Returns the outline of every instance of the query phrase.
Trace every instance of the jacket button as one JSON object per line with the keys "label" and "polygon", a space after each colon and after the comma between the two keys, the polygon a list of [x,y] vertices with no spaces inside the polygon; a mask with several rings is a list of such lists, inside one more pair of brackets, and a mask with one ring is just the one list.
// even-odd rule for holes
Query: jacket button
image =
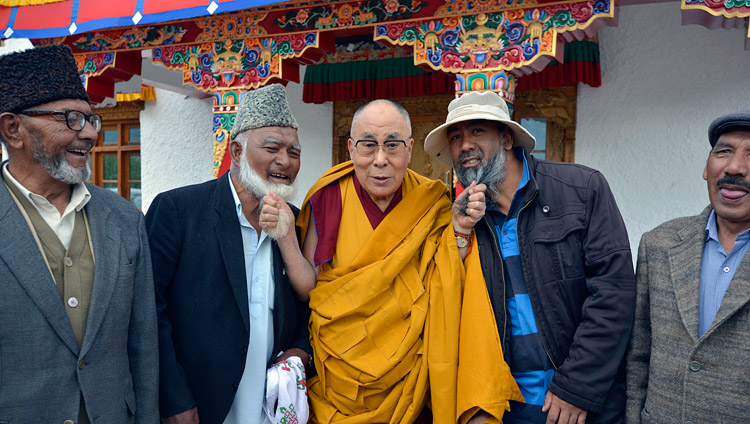
{"label": "jacket button", "polygon": [[66,420],[62,423],[65,424],[75,424],[74,421],[70,420]]}
{"label": "jacket button", "polygon": [[692,361],[689,365],[689,369],[692,371],[696,372],[700,370],[701,369],[701,365],[700,363],[696,361]]}
{"label": "jacket button", "polygon": [[238,388],[238,384],[234,383],[236,384],[232,384],[232,389],[235,393],[236,392]]}
{"label": "jacket button", "polygon": [[546,205],[542,207],[542,210],[544,214],[549,213],[550,209],[549,206]]}
{"label": "jacket button", "polygon": [[247,355],[248,350],[246,349],[248,348],[244,348],[243,347],[242,352],[243,355]]}
{"label": "jacket button", "polygon": [[78,368],[81,370],[84,369],[85,365],[84,361],[82,360],[80,360],[78,364]]}

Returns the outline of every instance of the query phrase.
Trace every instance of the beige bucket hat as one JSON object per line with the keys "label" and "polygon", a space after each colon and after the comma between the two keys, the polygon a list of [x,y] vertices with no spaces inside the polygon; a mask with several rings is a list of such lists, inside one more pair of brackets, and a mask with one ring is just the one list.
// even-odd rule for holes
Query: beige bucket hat
{"label": "beige bucket hat", "polygon": [[426,138],[424,148],[426,152],[436,157],[448,165],[452,165],[447,134],[447,127],[455,123],[473,120],[481,120],[500,121],[513,131],[514,139],[514,146],[521,146],[528,152],[533,151],[535,144],[535,138],[524,128],[516,122],[510,119],[508,108],[504,100],[494,92],[488,91],[484,92],[469,92],[454,100],[449,104],[446,122],[429,133]]}

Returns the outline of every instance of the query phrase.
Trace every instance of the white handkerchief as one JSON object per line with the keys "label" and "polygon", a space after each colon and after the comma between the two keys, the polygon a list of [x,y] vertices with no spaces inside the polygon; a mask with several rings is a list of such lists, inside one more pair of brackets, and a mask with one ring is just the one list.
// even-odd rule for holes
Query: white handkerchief
{"label": "white handkerchief", "polygon": [[286,361],[275,364],[267,370],[266,383],[266,395],[263,405],[264,417],[263,424],[304,424],[308,422],[309,412],[305,369],[300,358],[292,355]]}

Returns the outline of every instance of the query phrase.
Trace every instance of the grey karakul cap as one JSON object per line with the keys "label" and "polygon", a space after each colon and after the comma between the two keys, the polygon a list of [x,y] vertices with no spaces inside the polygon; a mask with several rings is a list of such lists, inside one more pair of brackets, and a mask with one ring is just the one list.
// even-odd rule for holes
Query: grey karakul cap
{"label": "grey karakul cap", "polygon": [[291,127],[298,130],[298,125],[295,119],[292,115],[286,98],[284,86],[280,84],[276,83],[259,88],[245,93],[242,97],[231,133],[231,139],[235,139],[237,135],[247,130],[265,127]]}
{"label": "grey karakul cap", "polygon": [[714,120],[710,125],[708,131],[709,141],[712,147],[714,147],[719,137],[723,134],[732,130],[746,130],[750,131],[750,109],[722,116]]}

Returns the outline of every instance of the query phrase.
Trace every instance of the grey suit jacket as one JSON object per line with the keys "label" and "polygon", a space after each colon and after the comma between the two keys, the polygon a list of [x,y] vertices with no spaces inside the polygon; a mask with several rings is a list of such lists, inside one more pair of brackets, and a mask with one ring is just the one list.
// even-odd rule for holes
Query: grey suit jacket
{"label": "grey suit jacket", "polygon": [[4,183],[0,179],[0,424],[33,423],[62,423],[66,420],[77,422],[81,392],[84,397],[88,414],[93,423],[158,423],[158,345],[151,263],[143,215],[127,201],[105,189],[87,184],[92,196],[85,208],[90,227],[95,259],[95,277],[85,336],[80,351],[55,284],[26,222]]}
{"label": "grey suit jacket", "polygon": [[701,215],[672,220],[645,234],[642,238],[639,250],[637,269],[637,297],[635,323],[626,359],[627,373],[627,396],[626,423],[750,423],[750,254],[743,259],[730,284],[713,324],[702,336],[698,337],[700,277],[700,270],[705,239],[705,228],[711,208],[707,207]]}

